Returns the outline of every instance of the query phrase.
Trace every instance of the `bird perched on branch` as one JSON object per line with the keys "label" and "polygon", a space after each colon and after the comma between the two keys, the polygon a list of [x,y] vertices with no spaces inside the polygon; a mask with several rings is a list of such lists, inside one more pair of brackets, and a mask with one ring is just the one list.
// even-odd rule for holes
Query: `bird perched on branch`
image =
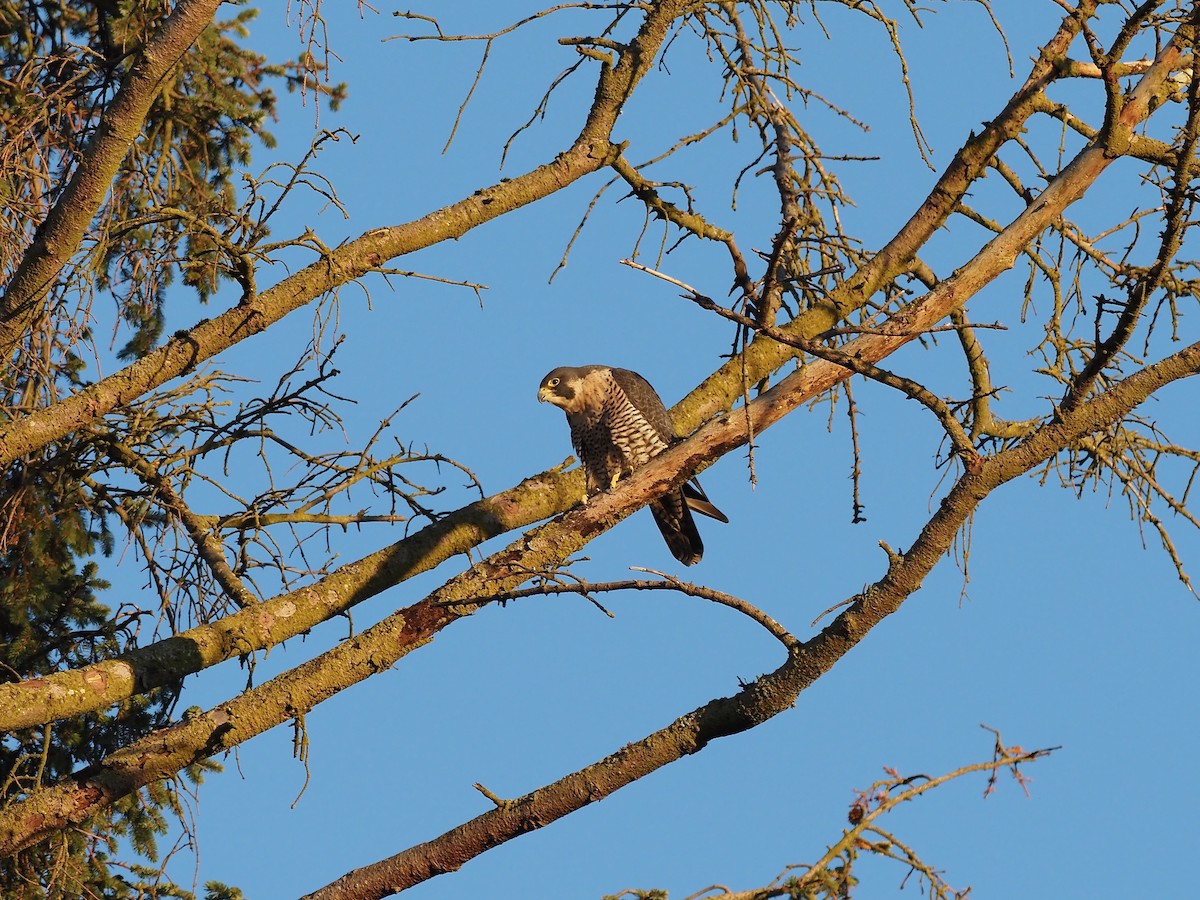
{"label": "bird perched on branch", "polygon": [[[555,368],[541,380],[537,399],[563,408],[570,428],[572,443],[585,474],[587,495],[613,488],[619,479],[662,452],[678,439],[669,413],[655,390],[641,375],[629,370],[597,365]],[[729,519],[709,501],[695,478],[650,502],[649,508],[673,556],[685,565],[693,565],[702,558],[703,544],[690,511],[694,510],[725,523]]]}

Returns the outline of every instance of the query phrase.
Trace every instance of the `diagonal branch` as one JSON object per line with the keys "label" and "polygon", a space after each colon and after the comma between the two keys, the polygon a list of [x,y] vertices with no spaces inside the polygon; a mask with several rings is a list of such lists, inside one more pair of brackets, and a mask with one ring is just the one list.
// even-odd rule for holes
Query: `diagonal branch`
{"label": "diagonal branch", "polygon": [[[886,575],[851,600],[849,607],[815,637],[789,648],[787,659],[778,669],[747,685],[732,697],[717,699],[676,719],[669,725],[587,767],[527,795],[507,802],[429,841],[352,872],[308,896],[305,900],[377,900],[458,868],[481,853],[597,801],[664,766],[703,749],[712,740],[746,731],[791,707],[801,692],[824,674],[882,620],[899,609],[950,549],[958,531],[993,489],[1029,471],[1082,436],[1121,417],[1166,383],[1195,373],[1200,360],[1200,342],[1136,374],[1069,414],[1063,421],[1044,428],[1022,444],[982,462],[976,471],[963,473],[907,553],[890,555]],[[646,469],[660,469],[667,456],[681,456],[686,447],[699,441],[707,427],[694,439],[661,455]],[[770,394],[784,390],[789,381],[803,377],[803,371],[791,375],[749,405],[762,407]],[[645,468],[630,477],[633,484],[648,480]]]}
{"label": "diagonal branch", "polygon": [[672,22],[690,6],[687,0],[668,0],[652,5],[631,47],[615,65],[602,65],[594,97],[583,127],[572,146],[553,160],[518,177],[507,179],[413,222],[371,230],[335,249],[323,251],[322,258],[255,297],[254,302],[231,310],[174,335],[166,344],[132,364],[44,410],[35,411],[0,428],[0,469],[178,376],[229,347],[257,333],[319,297],[378,269],[388,260],[460,236],[482,224],[555,193],[575,181],[612,163],[621,149],[610,142],[613,127],[639,81],[651,67]]}
{"label": "diagonal branch", "polygon": [[[327,652],[199,716],[136,741],[93,766],[0,811],[0,856],[11,855],[69,824],[82,822],[131,792],[303,714],[335,694],[392,665],[409,652],[430,642],[444,626],[481,608],[480,598],[507,591],[563,560],[636,509],[747,440],[747,432],[760,433],[828,384],[849,377],[846,369],[820,360],[790,375],[748,404],[743,414],[727,414],[712,421],[690,439],[662,453],[615,488],[577,509],[520,537],[516,542],[446,583],[434,593]],[[1014,447],[987,459],[961,476],[906,554],[889,554],[889,570],[816,637],[791,651],[782,668],[745,688],[737,697],[713,702],[674,722],[663,734],[631,746],[589,768],[581,779],[571,775],[539,802],[533,815],[506,807],[484,815],[485,824],[462,835],[459,829],[444,836],[451,843],[467,838],[474,855],[591,802],[688,753],[696,752],[712,739],[744,731],[790,706],[789,692],[799,693],[823,674],[881,620],[897,610],[949,550],[960,528],[990,491],[1041,464],[1079,438],[1118,421],[1161,386],[1200,372],[1199,342],[1132,375],[1103,394],[1067,412]],[[448,869],[429,863],[425,844],[419,849],[424,879]],[[872,334],[850,343],[885,341],[885,337]]]}
{"label": "diagonal branch", "polygon": [[655,213],[678,227],[702,238],[723,243],[727,248],[734,271],[734,284],[745,295],[751,295],[755,289],[745,261],[732,233],[709,223],[698,213],[682,210],[659,195],[654,186],[641,172],[622,155],[618,155],[611,164],[613,169],[629,186],[634,195]]}
{"label": "diagonal branch", "polygon": [[[385,260],[460,235],[502,213],[535,200],[603,166],[614,150],[607,142],[622,101],[651,63],[676,4],[662,4],[648,19],[634,45],[640,53],[625,54],[618,65],[598,81],[596,97],[586,125],[575,145],[555,162],[492,187],[412,223],[370,231],[258,296],[251,308],[238,307],[178,335],[145,358],[54,405],[0,427],[0,468],[70,433],[80,423],[89,422],[180,374],[225,348],[261,330],[320,295],[382,264]],[[944,223],[974,180],[981,176],[1001,145],[1016,135],[1033,112],[1044,88],[1057,77],[1056,67],[1086,19],[1095,13],[1096,0],[1086,0],[1064,20],[1055,36],[1042,49],[1025,83],[1011,98],[1003,111],[962,147],[917,212],[873,259],[827,298],[787,327],[811,339],[862,306],[879,287],[905,270],[919,247]],[[773,341],[758,341],[707,379],[685,399],[677,413],[677,423],[685,433],[741,397],[745,381],[757,382],[782,364],[792,352]],[[634,72],[622,70],[634,58],[641,60]]]}
{"label": "diagonal branch", "polygon": [[[0,685],[0,729],[28,726],[99,707],[240,654],[280,642],[492,536],[566,510],[580,495],[576,474],[545,473],[493,498],[478,502],[399,543],[346,566],[313,585],[168,640],[159,645],[83,669],[13,685]],[[605,528],[667,488],[686,471],[698,471],[744,442],[747,427],[754,434],[849,376],[847,368],[821,360],[794,373],[734,415],[720,414],[692,439],[666,453],[642,472],[657,473],[686,451],[686,461],[653,485],[641,474],[564,519],[580,528],[574,539],[561,538],[561,552],[520,558],[521,572],[536,572],[560,562]],[[955,310],[1000,273],[1010,268],[1021,249],[1084,193],[1113,160],[1101,144],[1087,146],[1014,221],[959,270],[926,295],[905,306],[884,324],[890,333],[865,334],[845,344],[841,352],[875,364]],[[1178,51],[1173,42],[1166,47],[1123,107],[1122,118],[1130,127],[1157,107]],[[703,388],[721,378],[725,365],[672,412],[680,428],[710,401]],[[614,497],[628,501],[630,485],[644,485],[632,506],[611,506]],[[500,589],[493,585],[476,592],[494,593]],[[742,395],[740,375],[733,398]],[[793,352],[771,341],[775,351]]]}
{"label": "diagonal branch", "polygon": [[[1188,114],[1174,172],[1174,186],[1166,205],[1163,230],[1154,263],[1129,287],[1127,300],[1110,335],[1101,342],[1097,334],[1097,346],[1092,357],[1072,381],[1061,403],[1064,407],[1075,405],[1090,391],[1105,369],[1130,338],[1145,306],[1170,269],[1171,262],[1181,245],[1195,197],[1191,187],[1191,171],[1197,146],[1200,141],[1200,79],[1193,74],[1187,92]],[[1200,8],[1193,8],[1189,25],[1186,29],[1187,37],[1194,38],[1195,30],[1200,24]]]}
{"label": "diagonal branch", "polygon": [[302,633],[405,580],[502,533],[525,526],[569,507],[583,492],[581,473],[553,473],[524,480],[513,488],[463,507],[401,541],[347,564],[309,586],[269,599],[254,607],[190,629],[165,640],[95,664],[20,682],[0,684],[0,732],[25,728],[100,709],[246,653],[268,648]]}
{"label": "diagonal branch", "polygon": [[104,114],[76,170],[42,224],[0,298],[0,359],[8,360],[25,335],[50,287],[75,251],[102,202],[128,150],[137,139],[160,86],[214,16],[221,0],[180,0],[139,56]]}
{"label": "diagonal branch", "polygon": [[[866,304],[870,297],[896,277],[905,273],[918,251],[949,218],[972,184],[981,177],[1002,145],[1020,135],[1028,118],[1035,112],[1046,88],[1058,78],[1057,66],[1086,21],[1095,14],[1098,0],[1083,0],[1063,18],[1056,34],[1042,47],[1023,85],[1014,93],[1001,112],[965,142],[915,213],[871,260],[806,313],[785,326],[787,331],[811,339],[829,329]],[[759,339],[708,378],[684,399],[677,425],[684,434],[741,398],[745,382],[756,383],[771,373],[793,355],[792,350],[773,341]]]}
{"label": "diagonal branch", "polygon": [[[948,404],[918,382],[877,366],[838,348],[829,346],[818,340],[809,340],[722,306],[687,284],[641,264],[625,259],[623,264],[663,279],[684,289],[684,297],[697,305],[745,328],[759,333],[779,342],[900,391],[923,405],[933,413],[943,427],[956,453],[968,458],[977,455],[974,446]],[[887,329],[874,329],[871,333],[886,334]]]}
{"label": "diagonal branch", "polygon": [[173,486],[169,477],[123,442],[97,435],[111,458],[137,475],[152,491],[152,495],[170,513],[177,517],[194,544],[199,555],[207,565],[214,578],[230,599],[243,609],[257,605],[260,601],[231,568],[225,558],[225,548],[221,541],[200,516],[193,512]]}

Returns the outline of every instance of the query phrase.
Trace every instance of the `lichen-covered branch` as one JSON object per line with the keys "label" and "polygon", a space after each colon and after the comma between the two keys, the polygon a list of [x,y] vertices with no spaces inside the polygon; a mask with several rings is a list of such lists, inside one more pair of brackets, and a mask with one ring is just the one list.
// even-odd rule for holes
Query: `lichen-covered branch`
{"label": "lichen-covered branch", "polygon": [[[0,811],[0,856],[13,853],[70,822],[79,822],[135,789],[244,741],[311,708],[429,642],[440,628],[478,608],[478,598],[501,593],[562,561],[641,505],[746,441],[749,432],[760,433],[821,390],[849,375],[847,369],[821,360],[789,376],[749,404],[744,415],[723,415],[702,428],[689,440],[665,452],[612,490],[593,499],[585,506],[531,532],[454,579],[421,601],[314,659],[198,717],[129,745],[99,766]],[[502,818],[466,835],[474,854],[588,803],[716,738],[747,729],[791,705],[776,708],[781,696],[797,693],[825,672],[882,619],[899,609],[946,553],[963,524],[990,491],[1038,466],[1079,439],[1120,419],[1162,386],[1200,371],[1200,342],[1135,374],[1034,432],[1017,446],[980,461],[961,476],[907,553],[892,555],[887,572],[817,636],[792,652],[782,669],[748,687],[736,701],[716,701],[675,722],[662,736],[634,745],[592,767],[581,783],[610,785],[596,796],[578,791],[577,779],[560,782],[535,815],[513,815],[510,809],[493,811]],[[877,346],[886,338],[869,334],[853,341]],[[438,873],[423,866],[424,878]]]}
{"label": "lichen-covered branch", "polygon": [[[119,166],[142,130],[143,123],[161,83],[215,15],[221,0],[185,0],[178,2],[153,39],[146,44],[106,112],[81,161],[36,234],[0,298],[0,359],[6,364],[25,335],[51,285],[74,252],[111,186]],[[13,460],[5,459],[0,469]]]}
{"label": "lichen-covered branch", "polygon": [[[488,537],[566,510],[580,493],[565,488],[564,476],[546,475],[527,481],[518,504],[510,492],[478,503],[400,543],[343,568],[308,588],[267,601],[253,618],[241,613],[144,650],[77,672],[48,676],[59,687],[51,692],[42,681],[0,686],[0,710],[9,711],[0,726],[26,726],[101,706],[137,692],[242,653],[277,643],[310,627]],[[969,262],[925,296],[904,307],[886,322],[888,333],[863,334],[840,349],[870,364],[884,358],[954,311],[1009,266],[1028,241],[1059,216],[1113,161],[1102,145],[1086,147],[1009,226]],[[746,408],[770,413],[718,417],[714,423],[725,423],[725,437],[712,444],[689,442],[684,446],[705,447],[687,462],[693,470],[705,466],[740,443],[746,426],[758,431],[848,376],[849,370],[831,363],[812,364],[795,373]],[[1122,118],[1130,127],[1155,108],[1151,101],[1160,96],[1179,51],[1170,43],[1123,108]],[[680,426],[713,402],[703,385],[672,412]],[[729,368],[728,364],[704,382],[710,386]],[[604,502],[589,503],[589,513],[604,509]],[[730,424],[733,417],[744,424],[740,429]],[[733,398],[741,395],[740,377]],[[589,528],[602,528],[593,520]]]}
{"label": "lichen-covered branch", "polygon": [[[1026,472],[1088,433],[1122,417],[1166,383],[1195,374],[1200,360],[1200,342],[1126,379],[1105,395],[1090,400],[1056,425],[1044,428],[1017,447],[987,459],[960,477],[906,554],[891,554],[886,575],[852,599],[849,606],[815,637],[789,648],[787,660],[776,670],[747,685],[732,697],[714,700],[682,716],[669,725],[591,765],[527,795],[509,801],[429,841],[355,871],[309,896],[305,900],[377,900],[457,868],[489,849],[601,799],[664,766],[703,749],[710,741],[747,730],[792,707],[797,697],[863,639],[874,626],[899,609],[946,554],[959,530],[978,506],[994,489]],[[701,430],[693,440],[660,456],[613,494],[623,494],[651,480],[651,474],[693,446],[714,443],[723,423],[719,420]],[[799,371],[749,404],[764,419],[774,414],[769,395],[796,389],[787,383],[802,377]],[[741,417],[726,417],[727,424]]]}
{"label": "lichen-covered branch", "polygon": [[[1026,79],[997,116],[963,144],[918,209],[870,261],[802,315],[783,326],[788,331],[810,339],[826,331],[865,305],[869,298],[897,276],[904,274],[920,249],[949,218],[976,179],[981,176],[1000,147],[1020,134],[1046,88],[1058,77],[1057,62],[1066,57],[1068,47],[1097,8],[1096,0],[1084,0],[1065,16],[1056,34],[1043,46]],[[729,408],[742,395],[745,381],[757,382],[774,371],[794,354],[792,350],[768,339],[753,342],[744,353],[726,363],[685,398],[676,419],[684,433],[724,408]]]}
{"label": "lichen-covered branch", "polygon": [[374,229],[339,247],[322,253],[322,258],[256,296],[253,303],[236,307],[178,334],[136,362],[45,409],[36,411],[0,426],[0,469],[181,374],[233,345],[259,333],[278,320],[331,291],[378,269],[391,259],[463,235],[475,227],[534,202],[609,164],[620,151],[611,142],[612,130],[628,98],[653,62],[670,26],[689,4],[680,0],[666,0],[650,8],[636,38],[614,66],[601,66],[594,99],[582,128],[571,147],[549,163],[479,191],[469,197],[407,224]]}

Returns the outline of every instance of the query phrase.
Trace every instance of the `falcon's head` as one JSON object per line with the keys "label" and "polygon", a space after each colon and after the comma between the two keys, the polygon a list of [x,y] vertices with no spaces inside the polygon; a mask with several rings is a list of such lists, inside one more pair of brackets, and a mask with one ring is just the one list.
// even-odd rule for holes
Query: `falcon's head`
{"label": "falcon's head", "polygon": [[553,370],[544,377],[539,385],[538,396],[539,402],[548,402],[569,412],[578,412],[583,400],[581,393],[583,379],[594,367],[560,367]]}

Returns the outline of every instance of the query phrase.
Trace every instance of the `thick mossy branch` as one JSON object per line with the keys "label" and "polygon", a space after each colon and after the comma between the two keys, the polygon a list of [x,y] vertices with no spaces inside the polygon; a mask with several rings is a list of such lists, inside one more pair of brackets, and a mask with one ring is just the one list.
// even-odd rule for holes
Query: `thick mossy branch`
{"label": "thick mossy branch", "polygon": [[0,732],[29,727],[109,706],[133,695],[176,682],[185,676],[245,653],[267,648],[302,633],[405,580],[498,535],[548,517],[570,506],[582,494],[582,478],[577,471],[564,476],[557,473],[530,478],[513,488],[455,511],[407,538],[342,567],[312,585],[265,601],[248,609],[196,627],[169,639],[90,666],[18,683],[0,684]]}
{"label": "thick mossy branch", "polygon": [[[388,667],[412,650],[429,642],[445,625],[478,609],[478,599],[506,591],[567,558],[597,535],[690,474],[746,441],[748,418],[757,434],[789,413],[827,381],[849,376],[845,368],[821,360],[794,373],[753,401],[743,414],[727,414],[709,423],[691,439],[661,454],[610,492],[599,495],[583,507],[526,534],[510,546],[461,574],[419,603],[393,614],[364,633],[191,721],[135,742],[102,763],[0,812],[0,855],[10,854],[107,807],[119,797],[302,714],[334,694]],[[908,552],[817,636],[790,653],[785,665],[728,700],[715,701],[591,768],[582,779],[565,778],[532,815],[521,803],[486,814],[510,817],[472,830],[474,854],[572,811],[720,737],[746,730],[789,707],[797,694],[823,674],[881,620],[899,608],[950,549],[959,530],[980,503],[993,489],[1035,468],[1076,441],[1121,419],[1160,387],[1200,371],[1199,342],[1135,374],[1040,429],[1012,449],[981,461],[958,480]],[[876,334],[857,341],[881,340]],[[580,783],[592,786],[581,794]]]}
{"label": "thick mossy branch", "polygon": [[[876,292],[906,272],[922,246],[945,224],[974,182],[983,175],[1002,145],[1020,135],[1047,87],[1058,77],[1057,62],[1065,58],[1069,47],[1097,6],[1096,0],[1086,0],[1062,22],[1054,37],[1043,47],[1023,85],[1015,92],[1001,112],[962,146],[916,212],[872,260],[811,309],[783,327],[788,332],[807,339],[815,338],[863,307]],[[759,337],[741,355],[730,360],[686,397],[675,411],[678,429],[686,433],[722,409],[728,409],[742,396],[747,379],[752,384],[771,374],[795,353],[792,349]]]}
{"label": "thick mossy branch", "polygon": [[[532,203],[617,159],[617,149],[610,144],[611,131],[626,99],[651,64],[670,24],[688,4],[679,2],[658,4],[648,16],[630,52],[598,79],[595,98],[584,126],[572,147],[551,163],[491,187],[406,225],[375,229],[326,254],[324,258],[258,295],[253,306],[235,308],[179,334],[141,360],[44,410],[36,411],[0,427],[0,468],[9,464],[178,376],[332,290],[382,266],[388,260],[460,235],[513,209]],[[962,147],[917,212],[871,261],[821,303],[786,327],[811,339],[862,307],[879,288],[903,274],[920,247],[944,224],[973,181],[982,175],[999,146],[1019,134],[1046,86],[1057,76],[1056,61],[1063,59],[1083,20],[1093,14],[1095,2],[1084,2],[1077,13],[1067,17],[1052,40],[1042,50],[1028,78],[999,115]],[[753,383],[768,375],[792,354],[775,342],[759,340],[748,348],[744,359],[732,359],[688,396],[677,412],[678,425],[685,433],[722,408],[729,408],[742,395],[745,372]]]}
{"label": "thick mossy branch", "polygon": [[[16,685],[0,685],[0,728],[25,727],[102,706],[234,656],[280,642],[485,539],[567,509],[581,493],[562,484],[568,476],[551,473],[527,481],[533,492],[510,491],[472,505],[395,545],[340,569],[313,586],[266,602],[249,616],[245,611],[109,663]],[[953,275],[925,296],[903,307],[876,332],[860,336],[842,347],[841,351],[873,365],[936,324],[1011,265],[1021,249],[1078,198],[1113,161],[1102,144],[1086,147],[1007,228]],[[684,445],[663,455],[664,459],[689,448],[686,464],[670,475],[702,469],[746,440],[747,428],[754,434],[849,376],[849,370],[830,362],[808,364],[735,415],[723,414]],[[1180,51],[1173,43],[1167,46],[1127,101],[1121,114],[1129,128],[1153,111]],[[715,396],[730,404],[742,392],[742,376],[725,365],[672,412],[680,426]],[[795,350],[761,337],[751,347],[784,359]],[[587,521],[585,535],[589,539],[615,522]],[[722,377],[736,377],[736,390],[728,393],[713,385]],[[669,480],[640,495],[637,504],[647,501],[670,486]],[[159,653],[172,662],[165,671],[155,664]],[[589,512],[605,509],[604,498],[588,505]],[[527,572],[545,568],[540,563],[526,566]],[[559,557],[560,562],[578,547],[572,546]],[[626,497],[624,486],[611,496]]]}
{"label": "thick mossy branch", "polygon": [[610,142],[613,127],[635,87],[652,65],[670,26],[688,5],[684,0],[671,0],[652,6],[630,48],[613,67],[604,67],[597,81],[595,97],[582,128],[572,146],[549,163],[480,191],[408,224],[375,229],[323,254],[321,259],[256,296],[254,304],[234,308],[172,337],[166,344],[118,372],[45,409],[36,411],[0,427],[0,469],[191,369],[238,342],[259,333],[283,317],[318,298],[383,266],[389,260],[460,236],[486,222],[555,193],[575,181],[611,163],[619,150]]}
{"label": "thick mossy branch", "polygon": [[105,114],[80,163],[22,258],[0,298],[0,359],[7,360],[22,341],[47,292],[75,251],[104,199],[132,143],[137,140],[160,85],[214,17],[221,0],[185,0],[175,7],[151,41],[143,48]]}
{"label": "thick mossy branch", "polygon": [[[508,840],[548,824],[606,796],[664,766],[703,749],[710,741],[747,730],[792,707],[800,693],[824,674],[884,618],[897,611],[947,553],[963,525],[992,490],[1030,470],[1080,438],[1121,418],[1166,383],[1195,374],[1200,364],[1200,344],[1196,344],[1117,384],[1107,395],[1093,399],[1053,427],[1044,428],[1017,447],[989,459],[959,479],[908,552],[895,558],[883,578],[852,599],[848,608],[816,636],[790,648],[784,665],[740,689],[733,697],[713,700],[648,736],[587,767],[527,795],[509,801],[425,843],[355,871],[309,896],[304,900],[377,900],[459,867],[476,856]],[[666,453],[647,469],[661,469],[663,456],[680,456],[686,445]],[[802,373],[796,373],[752,403],[752,407]],[[630,479],[635,483],[649,480],[646,469]]]}
{"label": "thick mossy branch", "polygon": [[[160,85],[212,20],[221,0],[184,0],[176,5],[152,40],[143,49],[103,117],[81,161],[28,248],[0,298],[0,359],[6,363],[24,338],[49,289],[77,249],[112,184],[120,166],[139,135]],[[0,463],[2,469],[24,452]]]}
{"label": "thick mossy branch", "polygon": [[[672,36],[684,35],[708,9],[760,11],[760,4],[663,2],[605,7],[642,24],[631,42],[581,37],[579,68],[595,70],[596,91],[579,136],[553,161],[407,224],[373,230],[334,250],[308,235],[318,261],[258,295],[250,256],[243,254],[244,303],[175,337],[140,361],[44,410],[25,404],[0,426],[0,462],[69,452],[65,438],[88,439],[142,480],[123,497],[141,501],[177,535],[181,524],[197,591],[211,593],[214,580],[243,610],[110,660],[0,688],[0,732],[46,727],[46,744],[57,720],[101,710],[232,658],[276,646],[461,553],[469,566],[437,590],[277,677],[171,727],[147,734],[167,717],[111,744],[102,762],[71,774],[69,765],[35,780],[0,813],[0,858],[65,833],[79,833],[188,769],[288,721],[302,731],[307,712],[434,640],[442,629],[491,603],[535,592],[676,588],[750,614],[781,642],[787,657],[777,669],[573,774],[512,800],[480,788],[496,807],[447,833],[354,872],[310,896],[321,900],[382,897],[456,868],[489,849],[586,806],[724,736],[741,733],[786,710],[882,620],[896,612],[955,547],[982,502],[1004,483],[1039,470],[1067,469],[1066,485],[1083,488],[1089,478],[1122,485],[1139,520],[1158,529],[1184,580],[1182,562],[1149,504],[1161,502],[1196,525],[1185,505],[1196,467],[1179,501],[1160,484],[1159,453],[1200,462],[1164,440],[1129,444],[1149,413],[1132,412],[1159,388],[1200,372],[1200,341],[1148,366],[1129,349],[1145,335],[1145,358],[1160,357],[1157,311],[1172,315],[1172,339],[1182,332],[1175,304],[1200,295],[1181,257],[1194,216],[1195,154],[1200,127],[1200,86],[1187,55],[1200,13],[1176,9],[1160,19],[1146,19],[1157,4],[1141,4],[1107,52],[1089,27],[1100,0],[1077,1],[1002,112],[962,146],[918,210],[875,256],[844,250],[840,226],[814,239],[798,228],[811,185],[791,165],[809,152],[791,115],[751,67],[746,35],[737,25],[747,91],[777,114],[758,122],[774,149],[774,173],[783,211],[760,282],[752,280],[734,238],[701,215],[667,201],[640,168],[628,164],[613,128],[637,85]],[[258,505],[239,502],[231,517],[199,516],[186,505],[176,461],[129,425],[141,411],[158,414],[157,386],[347,283],[388,271],[386,260],[446,240],[548,195],[603,167],[612,167],[648,209],[684,233],[725,245],[749,316],[703,302],[739,325],[736,354],[672,410],[683,441],[580,508],[581,474],[555,469],[448,514],[412,506],[432,524],[356,562],[289,569],[278,596],[259,604],[242,557],[230,566],[231,528]],[[887,570],[871,586],[829,608],[813,625],[839,615],[805,643],[747,603],[694,586],[637,582],[570,585],[566,563],[595,537],[670,489],[816,398],[843,387],[852,417],[857,408],[847,380],[856,372],[903,391],[936,414],[959,454],[948,491],[904,553],[885,546]],[[1064,399],[1021,411],[1027,421],[999,420],[989,402],[1001,392],[964,305],[1008,270],[1028,263],[1022,326],[1046,279],[1051,302],[1044,342],[1061,352],[1041,370]],[[1121,157],[1154,159],[1168,168],[1143,173],[1142,187],[1162,192],[1162,209],[1141,210],[1110,230],[1090,236],[1063,216],[1085,192],[1099,193],[1106,168]],[[886,371],[877,363],[924,334],[954,328],[961,342],[973,396],[953,405],[918,382]],[[990,242],[939,281],[917,255],[955,213],[985,226]],[[1045,97],[1055,78],[1102,78],[1107,101],[1103,127],[1094,129]],[[324,457],[297,450],[309,486],[332,491],[310,473],[335,470],[348,486],[394,468],[404,454],[343,467],[341,453]],[[801,271],[819,251],[858,269],[823,298]],[[333,506],[317,514],[273,489],[271,510],[255,523],[338,519]],[[1087,145],[1064,167],[1061,143],[1052,164],[1028,130],[1035,122]],[[1131,238],[1123,258],[1101,246],[1111,234],[1158,220],[1160,240]],[[1128,65],[1119,58],[1139,29],[1158,38],[1159,58]],[[1135,134],[1152,113],[1163,108],[1178,137],[1172,146]],[[978,183],[991,169],[1004,180],[1002,202],[1022,210],[1009,222]],[[794,291],[801,311],[783,326],[773,321],[785,291]],[[474,563],[479,543],[517,529],[506,548]],[[1083,30],[1094,61],[1074,64],[1065,51]],[[1085,297],[1085,274],[1100,274],[1118,295]],[[0,308],[0,345],[26,308]],[[768,379],[798,356],[803,364],[767,390]],[[50,265],[57,248],[36,248],[26,262]],[[915,299],[899,280],[915,274],[927,291]],[[100,485],[87,473],[82,483],[97,496],[126,488]],[[896,841],[894,857],[933,877]],[[1186,125],[1177,123],[1185,70],[1188,81]],[[562,583],[522,590],[534,578]],[[182,0],[180,9],[200,9],[202,0]],[[223,252],[254,246],[230,240]],[[855,473],[860,457],[852,418]],[[124,521],[135,541],[139,522]],[[868,319],[868,328],[836,327]],[[213,448],[227,435],[214,428]]]}

